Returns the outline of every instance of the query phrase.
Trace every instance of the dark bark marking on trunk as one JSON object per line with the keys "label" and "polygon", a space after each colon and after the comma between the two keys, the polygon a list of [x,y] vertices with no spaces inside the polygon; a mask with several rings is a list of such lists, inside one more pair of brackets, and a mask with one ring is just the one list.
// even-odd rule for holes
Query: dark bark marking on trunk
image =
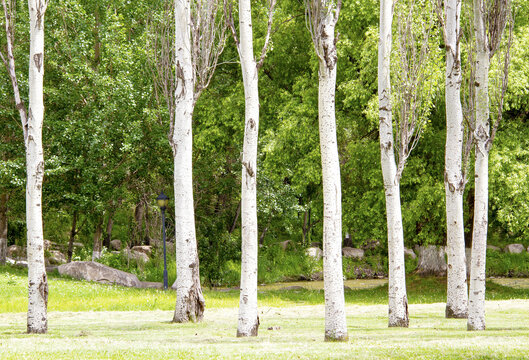
{"label": "dark bark marking on trunk", "polygon": [[43,54],[41,53],[36,53],[38,54],[34,54],[34,60],[33,58],[36,67],[39,73],[41,72],[43,63]]}

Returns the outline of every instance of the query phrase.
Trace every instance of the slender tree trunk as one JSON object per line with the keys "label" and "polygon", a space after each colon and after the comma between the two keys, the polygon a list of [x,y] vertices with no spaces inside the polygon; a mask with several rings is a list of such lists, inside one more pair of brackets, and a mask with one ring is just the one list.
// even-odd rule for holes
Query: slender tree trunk
{"label": "slender tree trunk", "polygon": [[112,248],[111,247],[111,243],[110,245],[112,235],[113,223],[113,212],[109,212],[109,216],[106,227],[105,236],[103,242],[103,246],[104,246],[108,249]]}
{"label": "slender tree trunk", "polygon": [[461,0],[445,0],[446,78],[445,93],[447,133],[446,137],[445,160],[445,175],[444,179],[446,199],[447,238],[447,301],[445,314],[447,318],[467,318],[468,312],[468,294],[466,268],[463,208],[463,195],[465,185],[462,172],[462,155],[464,130],[463,117],[460,95],[460,91],[462,79],[460,55],[460,43],[459,39],[460,31]]}
{"label": "slender tree trunk", "polygon": [[93,244],[92,261],[96,261],[96,260],[100,259],[101,255],[102,248],[102,244],[101,240],[103,229],[102,230],[103,219],[104,218],[100,217],[96,225],[93,240]]}
{"label": "slender tree trunk", "polygon": [[176,60],[176,74],[177,80],[175,108],[175,122],[172,142],[174,161],[175,231],[177,274],[177,299],[173,322],[201,321],[205,305],[205,300],[202,293],[199,272],[199,264],[195,228],[192,177],[192,119],[194,103],[194,88],[193,67],[191,55],[191,35],[190,31],[191,13],[191,5],[190,0],[175,0],[175,19],[176,27],[175,38]]}
{"label": "slender tree trunk", "polygon": [[44,247],[42,215],[42,187],[44,172],[44,162],[42,142],[42,128],[44,113],[43,90],[44,62],[44,16],[46,5],[45,1],[29,0],[28,5],[30,17],[30,45],[29,68],[29,102],[27,136],[25,140],[26,146],[26,165],[27,173],[26,196],[27,242],[28,268],[28,301],[27,328],[28,333],[47,333],[47,311],[48,287],[44,259]]}
{"label": "slender tree trunk", "polygon": [[257,301],[257,268],[258,246],[257,203],[256,197],[257,153],[259,117],[258,73],[253,51],[253,40],[251,10],[251,0],[239,0],[240,56],[244,87],[245,99],[245,125],[243,149],[242,172],[241,216],[242,228],[242,252],[239,315],[237,337],[257,336],[259,324]]}
{"label": "slender tree trunk", "polygon": [[468,320],[467,325],[468,330],[485,330],[485,272],[486,250],[488,219],[488,159],[490,147],[489,138],[489,110],[488,87],[488,74],[490,66],[490,55],[487,32],[484,22],[483,5],[481,0],[474,0],[474,27],[476,39],[475,86],[475,105],[476,125],[474,135],[476,139],[475,158],[475,188],[474,219],[472,249],[469,304]]}
{"label": "slender tree trunk", "polygon": [[380,0],[380,31],[378,61],[378,86],[379,106],[381,161],[385,191],[388,234],[389,281],[388,295],[389,299],[389,327],[407,327],[409,323],[405,276],[403,231],[400,198],[400,182],[397,176],[397,170],[395,161],[391,103],[390,62],[392,39],[393,0]]}
{"label": "slender tree trunk", "polygon": [[0,265],[5,265],[7,256],[7,239],[8,225],[7,210],[8,194],[2,193],[0,196]]}
{"label": "slender tree trunk", "polygon": [[72,261],[71,260],[73,255],[73,244],[75,240],[75,237],[77,233],[77,225],[78,211],[74,209],[72,220],[72,225],[70,233],[68,248],[67,253],[68,263]]}
{"label": "slender tree trunk", "polygon": [[231,235],[236,228],[240,214],[241,210],[241,201],[239,201],[236,212],[236,215],[233,222],[231,227],[230,228],[229,232]]}

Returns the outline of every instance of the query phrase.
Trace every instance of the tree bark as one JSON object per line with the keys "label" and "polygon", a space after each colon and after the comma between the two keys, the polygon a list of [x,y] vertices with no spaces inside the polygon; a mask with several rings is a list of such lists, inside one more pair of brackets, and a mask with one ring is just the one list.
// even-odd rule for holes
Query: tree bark
{"label": "tree bark", "polygon": [[242,171],[241,218],[242,228],[242,251],[239,313],[237,337],[257,336],[258,332],[259,322],[257,303],[257,267],[258,245],[257,202],[256,197],[257,153],[259,114],[258,71],[253,51],[253,40],[251,10],[251,0],[239,0],[239,19],[240,43],[239,50],[244,87],[245,101],[245,126],[243,148]]}
{"label": "tree bark", "polygon": [[111,242],[113,223],[113,211],[109,212],[109,216],[106,227],[105,236],[103,242],[103,246],[104,246],[108,249],[112,248],[111,247]]}
{"label": "tree bark", "polygon": [[70,233],[68,248],[67,253],[67,262],[70,263],[73,255],[73,244],[75,240],[75,237],[77,233],[77,225],[78,211],[74,210],[72,218],[72,225]]}
{"label": "tree bark", "polygon": [[485,272],[486,250],[488,219],[488,159],[490,147],[489,138],[489,109],[488,86],[488,74],[490,66],[490,55],[487,30],[484,22],[483,5],[481,0],[474,0],[474,26],[476,41],[475,82],[475,109],[476,121],[474,135],[476,140],[475,155],[475,192],[473,233],[469,300],[468,319],[467,326],[468,330],[485,330]]}
{"label": "tree bark", "polygon": [[93,244],[92,261],[96,261],[96,260],[100,259],[101,255],[102,248],[102,244],[101,240],[103,229],[102,230],[103,219],[104,218],[100,217],[96,225],[93,240]]}
{"label": "tree bark", "polygon": [[463,214],[463,195],[465,185],[462,172],[462,157],[464,128],[460,92],[462,79],[460,55],[460,26],[461,0],[445,0],[445,7],[446,76],[445,87],[446,118],[447,128],[445,154],[445,174],[444,178],[445,186],[447,230],[447,300],[445,314],[447,318],[468,318],[468,295],[465,252],[464,223]]}
{"label": "tree bark", "polygon": [[26,198],[27,238],[28,272],[28,300],[27,327],[28,333],[47,333],[47,313],[48,287],[44,259],[44,250],[42,212],[42,187],[44,172],[44,162],[42,142],[42,129],[44,113],[43,90],[44,62],[44,16],[47,4],[45,1],[29,0],[28,5],[30,17],[30,45],[29,68],[29,102],[27,135],[25,139],[26,151],[26,163],[27,175]]}
{"label": "tree bark", "polygon": [[8,194],[3,192],[0,196],[0,265],[5,265],[7,258],[7,239],[8,225],[7,210]]}
{"label": "tree bark", "polygon": [[389,280],[388,296],[389,300],[389,319],[388,326],[393,327],[408,327],[409,322],[406,290],[404,256],[404,245],[402,219],[400,199],[400,181],[397,175],[397,170],[395,161],[393,131],[391,103],[390,60],[392,39],[393,0],[380,0],[380,31],[378,57],[378,80],[379,114],[380,124],[379,128],[381,152],[381,163],[385,190],[388,236]]}
{"label": "tree bark", "polygon": [[194,212],[192,176],[192,119],[194,104],[194,84],[193,65],[191,55],[191,5],[190,0],[175,0],[175,23],[176,75],[177,81],[175,107],[175,120],[172,144],[174,159],[175,233],[177,272],[177,299],[173,322],[179,322],[198,321],[202,320],[205,304],[205,300],[202,293],[199,272],[199,263],[196,238]]}

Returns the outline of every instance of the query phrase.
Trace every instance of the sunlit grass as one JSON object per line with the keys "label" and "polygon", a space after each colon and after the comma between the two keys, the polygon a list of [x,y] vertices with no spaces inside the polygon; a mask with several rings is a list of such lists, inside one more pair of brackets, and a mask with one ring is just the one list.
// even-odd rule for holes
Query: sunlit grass
{"label": "sunlit grass", "polygon": [[[172,310],[176,302],[176,293],[172,291],[165,291],[153,289],[137,289],[62,278],[53,273],[49,276],[49,311],[133,311]],[[303,286],[308,290],[284,291],[279,289],[290,284],[273,285],[260,287],[259,294],[259,305],[279,307],[287,306],[324,304],[322,282],[294,283]],[[0,303],[0,313],[13,312],[23,312],[27,310],[27,278],[26,271],[9,267],[0,267],[0,292],[2,299]],[[446,293],[445,279],[410,277],[407,281],[409,304],[425,304],[445,301]],[[354,283],[350,281],[345,284],[354,288],[356,283],[366,289],[345,290],[345,299],[347,304],[370,305],[387,303],[387,285],[375,287],[377,281],[365,281],[359,280]],[[204,288],[207,309],[238,307],[239,295],[238,290],[220,291]],[[529,289],[516,289],[499,285],[489,282],[487,286],[487,298],[492,300],[513,299],[529,299]]]}

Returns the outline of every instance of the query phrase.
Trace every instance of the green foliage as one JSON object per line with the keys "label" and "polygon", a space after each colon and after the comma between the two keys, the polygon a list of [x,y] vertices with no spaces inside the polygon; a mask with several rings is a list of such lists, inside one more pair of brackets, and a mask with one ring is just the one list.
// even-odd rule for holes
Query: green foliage
{"label": "green foliage", "polygon": [[295,249],[291,251],[285,251],[278,245],[272,245],[267,248],[263,248],[259,255],[258,264],[258,283],[269,283],[292,280],[296,280],[301,276],[309,279],[311,274],[318,270],[321,270],[321,261],[320,263],[305,255],[303,249]]}
{"label": "green foliage", "polygon": [[503,253],[492,250],[487,250],[486,271],[488,276],[522,277],[529,277],[529,253],[525,252],[518,254]]}

